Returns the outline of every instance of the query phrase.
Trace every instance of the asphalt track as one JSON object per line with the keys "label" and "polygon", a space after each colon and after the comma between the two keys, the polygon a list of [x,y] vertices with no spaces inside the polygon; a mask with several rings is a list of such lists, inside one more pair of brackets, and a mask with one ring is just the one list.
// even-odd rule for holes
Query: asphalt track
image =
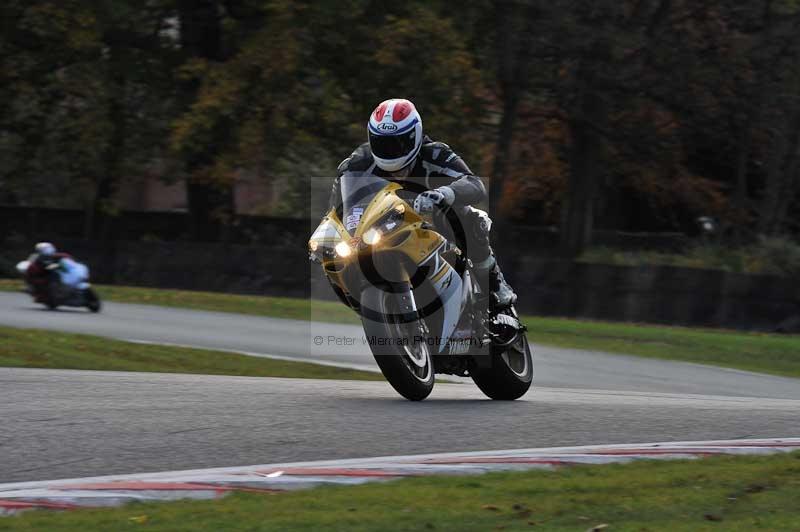
{"label": "asphalt track", "polygon": [[[52,313],[33,303],[24,293],[0,293],[0,325],[57,330],[146,342],[175,344],[234,351],[306,361],[311,360],[378,371],[360,327],[296,320],[289,320],[141,305],[131,305],[106,302],[102,314],[93,315],[82,309],[63,309]],[[800,399],[800,380],[784,378],[702,365],[541,346],[534,346],[536,386],[613,390]]]}
{"label": "asphalt track", "polygon": [[[536,352],[536,390],[514,403],[488,402],[473,385],[440,384],[427,402],[413,403],[400,399],[386,383],[19,369],[0,369],[0,483],[5,482],[195,468],[387,455],[573,445],[799,436],[800,423],[800,381],[704,366],[597,353],[537,347]],[[357,327],[109,303],[101,316],[78,311],[47,312],[36,309],[23,294],[0,294],[0,324],[71,331],[119,338],[200,346],[367,367],[374,367]],[[323,338],[318,347],[313,338]]]}

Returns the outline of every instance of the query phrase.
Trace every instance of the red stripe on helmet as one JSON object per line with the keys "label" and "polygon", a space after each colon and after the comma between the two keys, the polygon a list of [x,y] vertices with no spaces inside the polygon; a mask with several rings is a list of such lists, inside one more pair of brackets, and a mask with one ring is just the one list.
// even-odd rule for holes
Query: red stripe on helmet
{"label": "red stripe on helmet", "polygon": [[398,122],[402,121],[410,115],[414,109],[413,104],[407,100],[398,100],[394,107],[393,111],[392,116],[393,121]]}
{"label": "red stripe on helmet", "polygon": [[379,104],[375,110],[374,110],[373,114],[375,121],[379,122],[382,120],[389,102],[388,100]]}

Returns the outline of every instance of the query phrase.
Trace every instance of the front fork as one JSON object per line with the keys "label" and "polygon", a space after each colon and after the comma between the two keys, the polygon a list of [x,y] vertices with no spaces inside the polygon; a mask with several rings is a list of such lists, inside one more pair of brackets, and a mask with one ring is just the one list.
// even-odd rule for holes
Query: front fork
{"label": "front fork", "polygon": [[414,293],[409,283],[394,283],[388,287],[388,290],[397,295],[399,301],[400,311],[394,318],[400,323],[407,323],[418,322],[422,333],[427,334],[428,332],[418,308]]}

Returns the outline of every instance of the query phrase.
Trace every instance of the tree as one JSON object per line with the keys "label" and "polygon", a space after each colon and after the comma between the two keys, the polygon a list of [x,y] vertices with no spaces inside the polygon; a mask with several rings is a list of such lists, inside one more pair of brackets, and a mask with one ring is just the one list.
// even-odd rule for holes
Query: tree
{"label": "tree", "polygon": [[114,194],[118,184],[125,176],[139,173],[158,152],[159,146],[150,140],[164,130],[165,102],[169,102],[163,75],[162,37],[163,9],[159,2],[131,3],[120,0],[107,0],[90,4],[74,1],[57,2],[40,0],[32,2],[9,2],[3,5],[2,19],[7,25],[0,41],[2,60],[3,119],[0,123],[0,144],[7,149],[2,180],[15,188],[15,197],[26,203],[49,203],[81,205],[86,208],[86,237],[108,236],[109,215],[115,213]]}
{"label": "tree", "polygon": [[[220,172],[214,172],[219,142],[224,142],[225,131],[220,126],[202,129],[185,127],[181,122],[173,132],[173,145],[175,152],[185,165],[187,202],[191,221],[191,233],[195,240],[216,240],[222,237],[225,223],[230,221],[235,209],[234,204],[232,183],[229,176],[219,176]],[[184,63],[181,90],[182,99],[190,110],[201,105],[203,80],[196,74],[207,74],[214,68],[214,64],[224,60],[223,48],[222,5],[215,0],[177,0],[177,7],[180,30],[180,42]]]}
{"label": "tree", "polygon": [[[531,68],[534,78],[529,82],[535,97],[522,113],[539,114],[543,120],[560,120],[568,134],[561,149],[566,171],[560,230],[560,254],[570,258],[578,256],[589,242],[599,206],[614,205],[614,218],[633,213],[631,193],[652,204],[651,218],[662,216],[655,206],[676,204],[695,194],[711,205],[719,199],[719,189],[712,181],[691,171],[680,128],[683,120],[691,121],[692,117],[681,112],[692,88],[677,67],[673,79],[664,75],[674,57],[677,64],[687,60],[690,68],[707,44],[691,31],[712,26],[704,21],[713,7],[669,0],[617,2],[587,2],[580,0],[567,0],[550,4],[539,13],[533,32],[538,36],[532,56],[538,60]],[[629,195],[628,201],[621,199],[622,194]]]}
{"label": "tree", "polygon": [[[249,171],[267,179],[291,174],[293,183],[306,188],[309,182],[303,175],[333,176],[337,165],[365,138],[365,118],[380,99],[397,96],[413,99],[425,116],[426,129],[454,144],[461,152],[477,152],[483,136],[479,128],[464,128],[464,113],[481,123],[481,79],[463,40],[447,18],[421,1],[392,10],[382,10],[372,26],[354,26],[352,21],[363,19],[373,7],[370,2],[352,2],[348,10],[321,3],[271,2],[261,10],[261,22],[252,32],[238,31],[230,53],[220,60],[196,57],[183,66],[183,76],[195,89],[190,104],[174,125],[171,145],[185,162],[194,182],[203,179],[204,186],[228,189],[240,172]],[[411,70],[407,67],[423,55],[426,59]],[[289,198],[296,198],[297,187],[290,187]],[[223,212],[231,213],[232,205],[227,201]],[[350,34],[343,34],[340,28],[352,26]]]}

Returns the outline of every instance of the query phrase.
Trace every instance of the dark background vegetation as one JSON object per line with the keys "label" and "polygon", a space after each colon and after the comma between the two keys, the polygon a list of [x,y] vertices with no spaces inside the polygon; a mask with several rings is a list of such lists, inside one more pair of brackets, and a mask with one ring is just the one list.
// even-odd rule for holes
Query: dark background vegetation
{"label": "dark background vegetation", "polygon": [[[696,233],[696,217],[708,215],[720,221],[715,241],[696,241],[700,248],[765,245],[784,251],[798,231],[800,140],[800,1],[766,0],[748,2],[672,0],[435,1],[129,0],[5,0],[0,9],[0,205],[80,208],[80,236],[98,241],[128,238],[118,199],[119,188],[147,177],[186,184],[188,213],[182,217],[180,239],[209,241],[258,240],[258,231],[240,232],[250,221],[237,214],[232,187],[243,171],[265,181],[291,177],[281,211],[297,217],[313,217],[308,198],[317,176],[332,176],[339,161],[365,139],[365,119],[376,103],[388,97],[406,97],[417,103],[429,135],[449,143],[481,175],[490,176],[490,205],[499,241],[521,226],[556,227],[554,249],[567,258],[579,257],[600,231]],[[175,225],[147,233],[167,240]],[[731,261],[758,261],[758,251]],[[615,262],[614,252],[593,254]]]}

